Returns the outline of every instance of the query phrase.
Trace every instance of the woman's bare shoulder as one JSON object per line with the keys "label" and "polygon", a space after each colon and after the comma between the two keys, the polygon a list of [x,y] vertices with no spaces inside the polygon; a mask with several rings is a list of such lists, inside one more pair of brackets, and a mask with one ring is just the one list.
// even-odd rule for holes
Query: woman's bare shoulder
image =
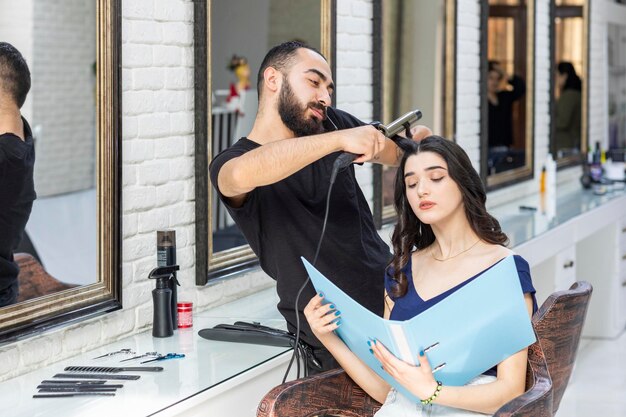
{"label": "woman's bare shoulder", "polygon": [[481,254],[484,258],[488,259],[488,262],[492,264],[495,263],[504,258],[515,254],[515,252],[508,248],[504,246],[496,244],[485,243]]}

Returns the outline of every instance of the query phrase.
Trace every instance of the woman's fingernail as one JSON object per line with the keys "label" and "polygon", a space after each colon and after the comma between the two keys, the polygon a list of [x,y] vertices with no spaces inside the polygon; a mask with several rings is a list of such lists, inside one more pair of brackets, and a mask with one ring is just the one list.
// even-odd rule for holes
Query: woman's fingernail
{"label": "woman's fingernail", "polygon": [[339,311],[337,311],[334,313],[336,317],[337,316],[338,316],[342,313]]}
{"label": "woman's fingernail", "polygon": [[368,340],[367,342],[368,346],[371,346],[371,341]]}
{"label": "woman's fingernail", "polygon": [[341,324],[341,320],[338,320],[334,323],[338,326]]}
{"label": "woman's fingernail", "polygon": [[331,304],[330,307],[330,309],[335,309],[335,305],[333,304]]}
{"label": "woman's fingernail", "polygon": [[324,295],[321,291],[318,295],[323,298],[324,296]]}
{"label": "woman's fingernail", "polygon": [[424,356],[424,351],[422,350],[420,350],[419,353],[420,356]]}
{"label": "woman's fingernail", "polygon": [[369,349],[369,351],[372,355],[374,353],[372,349]]}

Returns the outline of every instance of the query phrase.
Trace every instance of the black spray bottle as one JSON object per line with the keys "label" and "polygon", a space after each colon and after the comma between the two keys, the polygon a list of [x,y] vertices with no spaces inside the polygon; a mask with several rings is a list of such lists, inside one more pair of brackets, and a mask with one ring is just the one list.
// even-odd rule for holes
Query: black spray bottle
{"label": "black spray bottle", "polygon": [[[157,266],[167,266],[176,264],[176,233],[172,230],[167,230],[165,231],[157,231]],[[176,287],[180,285],[176,277],[176,273],[174,273],[172,279],[167,282],[171,291],[171,311],[173,328],[175,331],[178,327],[177,291]]]}
{"label": "black spray bottle", "polygon": [[152,335],[155,337],[168,337],[173,335],[173,327],[171,309],[171,300],[172,292],[169,286],[169,281],[173,280],[174,272],[180,269],[178,265],[165,266],[159,267],[152,270],[149,275],[148,279],[156,279],[156,288],[152,291],[153,301],[153,328]]}

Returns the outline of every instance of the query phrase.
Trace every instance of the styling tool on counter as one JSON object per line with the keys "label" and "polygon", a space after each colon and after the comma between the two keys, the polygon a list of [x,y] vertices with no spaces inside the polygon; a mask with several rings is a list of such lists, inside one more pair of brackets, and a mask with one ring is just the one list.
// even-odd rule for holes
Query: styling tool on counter
{"label": "styling tool on counter", "polygon": [[79,389],[112,389],[123,388],[124,384],[106,384],[106,381],[101,381],[101,384],[77,384],[73,383],[69,384],[49,383],[42,383],[36,387],[39,389],[46,389],[59,388],[70,389],[70,388],[78,390]]}
{"label": "styling tool on counter", "polygon": [[60,393],[38,394],[34,394],[32,398],[60,398],[64,397],[85,396],[115,396],[115,392],[75,392],[71,393]]}
{"label": "styling tool on counter", "polygon": [[41,382],[41,384],[54,385],[65,385],[69,384],[78,385],[101,385],[107,382],[104,380],[73,380],[45,380]]}
{"label": "styling tool on counter", "polygon": [[159,356],[156,358],[146,361],[140,362],[140,364],[156,361],[168,360],[171,359],[184,358],[185,356],[184,354],[172,353],[167,353],[169,354]]}
{"label": "styling tool on counter", "polygon": [[120,354],[135,354],[135,352],[130,349],[120,349],[120,350],[112,352],[98,356],[92,359],[97,359],[106,357],[113,356]]}
{"label": "styling tool on counter", "polygon": [[69,366],[63,369],[67,372],[81,372],[104,373],[116,373],[128,371],[137,372],[158,372],[163,371],[163,367],[106,367],[84,366]]}
{"label": "styling tool on counter", "polygon": [[146,357],[157,357],[161,355],[157,352],[147,352],[144,354],[140,355],[125,359],[124,359],[119,362],[123,362],[138,359]]}
{"label": "styling tool on counter", "polygon": [[73,378],[78,379],[90,379],[113,380],[136,380],[141,377],[138,375],[118,374],[120,375],[102,374],[90,374],[68,373],[62,373],[56,374],[52,378],[69,379]]}
{"label": "styling tool on counter", "polygon": [[155,268],[149,273],[148,279],[156,279],[156,288],[152,291],[153,301],[153,328],[152,335],[155,337],[169,337],[173,335],[172,308],[171,302],[172,296],[172,291],[170,287],[170,282],[174,277],[174,273],[179,270],[179,265],[173,265],[169,266],[163,266]]}
{"label": "styling tool on counter", "polygon": [[41,385],[37,387],[40,393],[45,392],[116,392],[117,388],[113,387],[103,386],[83,386],[77,387],[57,386]]}

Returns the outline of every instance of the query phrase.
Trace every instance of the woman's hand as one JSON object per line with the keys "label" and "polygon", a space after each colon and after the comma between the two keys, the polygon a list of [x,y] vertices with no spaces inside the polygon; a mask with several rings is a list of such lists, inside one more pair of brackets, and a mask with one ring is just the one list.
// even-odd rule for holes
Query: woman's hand
{"label": "woman's hand", "polygon": [[324,339],[326,339],[337,336],[332,332],[340,326],[340,313],[333,304],[324,304],[322,303],[324,299],[322,294],[317,294],[312,298],[304,309],[304,313],[314,335],[324,344]]}
{"label": "woman's hand", "polygon": [[420,351],[420,355],[418,356],[419,366],[413,366],[397,358],[390,352],[378,341],[371,341],[370,346],[374,355],[381,363],[384,370],[392,377],[408,390],[421,399],[426,399],[433,395],[437,387],[437,383],[432,373],[432,369],[426,356],[423,351]]}

